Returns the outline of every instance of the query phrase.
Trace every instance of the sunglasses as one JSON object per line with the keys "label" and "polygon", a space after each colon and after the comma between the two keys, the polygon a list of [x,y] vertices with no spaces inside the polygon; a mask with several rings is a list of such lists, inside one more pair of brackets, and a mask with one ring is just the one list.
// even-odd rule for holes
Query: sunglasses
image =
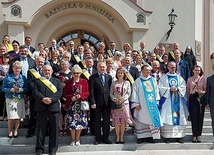
{"label": "sunglasses", "polygon": [[73,72],[73,74],[81,74],[78,72]]}

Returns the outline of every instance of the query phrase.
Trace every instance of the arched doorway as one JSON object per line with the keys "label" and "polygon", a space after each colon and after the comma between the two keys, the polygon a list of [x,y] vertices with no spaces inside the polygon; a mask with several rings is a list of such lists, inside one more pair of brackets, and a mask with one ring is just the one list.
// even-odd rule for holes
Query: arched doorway
{"label": "arched doorway", "polygon": [[[75,47],[80,44],[83,45],[83,43],[87,41],[87,42],[91,43],[89,44],[95,47],[93,48],[95,48],[97,52],[98,50],[100,45],[100,41],[102,41],[102,39],[103,38],[100,38],[94,34],[90,32],[88,32],[84,30],[74,30],[70,32],[69,32],[61,37],[59,38],[61,39],[57,40],[57,44],[58,48],[61,42],[66,42],[66,43],[70,41],[71,40],[73,40],[75,44]],[[108,49],[108,43],[107,45],[106,41],[103,41],[105,44],[106,45],[106,49]]]}

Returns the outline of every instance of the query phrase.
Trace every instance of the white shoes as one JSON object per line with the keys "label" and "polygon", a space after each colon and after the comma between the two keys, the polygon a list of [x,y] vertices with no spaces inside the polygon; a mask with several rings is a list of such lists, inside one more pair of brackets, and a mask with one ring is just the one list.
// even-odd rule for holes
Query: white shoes
{"label": "white shoes", "polygon": [[80,145],[80,141],[75,142],[73,141],[69,144],[72,146],[76,146],[74,145],[79,146]]}
{"label": "white shoes", "polygon": [[73,146],[75,145],[75,142],[71,142],[70,145]]}
{"label": "white shoes", "polygon": [[80,141],[77,141],[76,144],[76,146],[79,146],[80,145]]}

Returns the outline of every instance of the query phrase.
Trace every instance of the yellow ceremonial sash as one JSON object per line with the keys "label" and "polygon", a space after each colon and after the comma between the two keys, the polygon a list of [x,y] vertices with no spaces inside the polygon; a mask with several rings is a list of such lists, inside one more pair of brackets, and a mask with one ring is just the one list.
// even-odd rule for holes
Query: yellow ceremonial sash
{"label": "yellow ceremonial sash", "polygon": [[113,55],[111,51],[109,50],[107,50],[107,52],[109,56],[109,57],[113,57]]}
{"label": "yellow ceremonial sash", "polygon": [[85,69],[83,69],[82,72],[83,75],[89,80],[90,75],[88,71]]}
{"label": "yellow ceremonial sash", "polygon": [[169,51],[169,54],[173,57],[171,58],[175,59],[174,54],[174,52],[173,51]]}
{"label": "yellow ceremonial sash", "polygon": [[80,62],[84,68],[88,68],[87,67],[84,60],[80,61]]}
{"label": "yellow ceremonial sash", "polygon": [[74,55],[74,57],[77,63],[79,63],[81,61],[78,55]]}
{"label": "yellow ceremonial sash", "polygon": [[137,51],[139,55],[143,56],[142,55],[142,51],[138,50],[140,51]]}
{"label": "yellow ceremonial sash", "polygon": [[128,79],[131,83],[132,84],[134,84],[134,80],[132,76],[129,72],[125,67],[122,68],[125,70],[125,74]]}
{"label": "yellow ceremonial sash", "polygon": [[158,55],[156,55],[156,59],[157,58],[159,62],[163,62],[163,59]]}
{"label": "yellow ceremonial sash", "polygon": [[144,59],[142,59],[142,63],[145,65],[149,66],[149,69],[152,70],[151,64],[150,66],[146,61],[145,63]]}
{"label": "yellow ceremonial sash", "polygon": [[29,69],[30,73],[37,79],[41,77],[41,75],[34,69]]}
{"label": "yellow ceremonial sash", "polygon": [[58,92],[57,91],[57,88],[48,80],[44,77],[39,77],[41,78],[37,78],[45,85],[54,93]]}
{"label": "yellow ceremonial sash", "polygon": [[32,54],[30,50],[29,51],[28,49],[28,54],[31,58]]}

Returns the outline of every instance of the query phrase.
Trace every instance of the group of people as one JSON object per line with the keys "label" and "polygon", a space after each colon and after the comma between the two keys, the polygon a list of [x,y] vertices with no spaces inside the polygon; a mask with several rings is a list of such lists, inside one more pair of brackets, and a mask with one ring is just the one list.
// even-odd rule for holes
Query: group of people
{"label": "group of people", "polygon": [[[45,47],[44,43],[38,43],[39,49],[37,52],[31,45],[32,40],[29,36],[25,38],[25,45],[19,45],[19,41],[14,40],[10,46],[9,35],[5,35],[0,50],[0,78],[2,86],[0,116],[2,120],[7,116],[8,122],[8,138],[17,138],[21,119],[25,118],[25,104],[30,102],[30,116],[26,138],[32,137],[36,129],[36,145],[35,149],[38,155],[44,153],[44,143],[46,134],[49,133],[49,154],[56,154],[58,146],[58,136],[66,136],[69,129],[71,137],[71,146],[77,145],[81,145],[80,135],[88,131],[95,136],[94,146],[101,143],[112,144],[109,139],[110,125],[115,127],[116,138],[115,144],[125,144],[125,139],[124,134],[127,125],[133,126],[138,143],[146,142],[153,143],[162,136],[168,144],[172,138],[176,138],[177,142],[183,143],[182,139],[185,135],[185,128],[189,114],[192,126],[193,137],[192,142],[201,142],[201,137],[205,107],[211,110],[211,117],[214,118],[212,99],[214,95],[212,95],[214,86],[212,76],[208,78],[207,83],[203,75],[202,68],[197,64],[191,47],[188,45],[184,54],[180,51],[178,43],[175,43],[173,51],[166,53],[164,46],[156,47],[153,52],[147,51],[145,42],[140,42],[140,50],[132,50],[130,43],[125,43],[121,52],[117,50],[115,41],[110,43],[110,49],[106,50],[105,43],[101,42],[98,51],[86,41],[83,45],[78,45],[76,50],[72,40],[67,43],[61,42],[59,48],[55,39],[51,39],[51,47]],[[88,110],[82,109],[83,102],[90,105]],[[3,111],[6,106],[6,112]]]}

